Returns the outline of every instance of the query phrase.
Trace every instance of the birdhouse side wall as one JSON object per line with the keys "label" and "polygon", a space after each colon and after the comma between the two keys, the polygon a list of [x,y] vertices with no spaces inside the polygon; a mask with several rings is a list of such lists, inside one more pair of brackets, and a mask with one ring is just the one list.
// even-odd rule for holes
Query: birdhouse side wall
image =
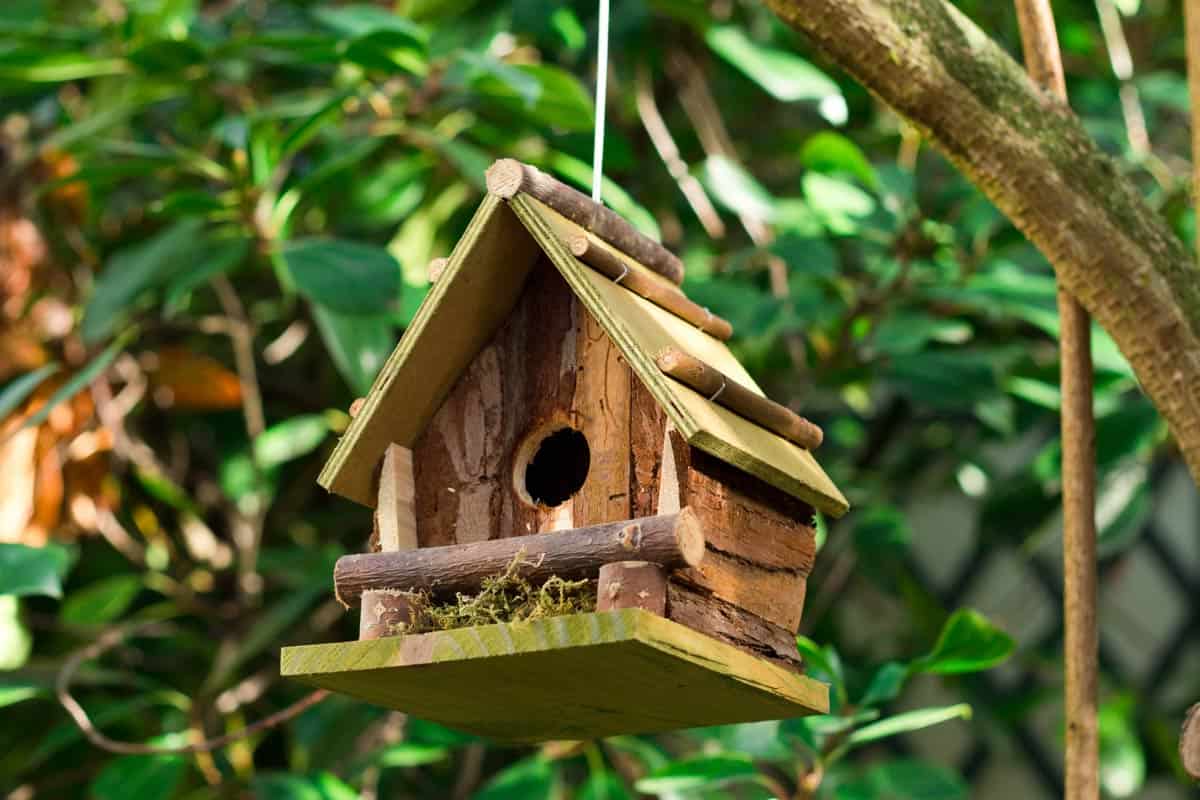
{"label": "birdhouse side wall", "polygon": [[793,638],[801,620],[808,578],[815,558],[814,512],[811,506],[688,444],[673,430],[667,438],[667,458],[672,459],[675,485],[666,494],[694,511],[706,534],[706,556],[697,568],[674,571],[670,579],[670,617],[743,647],[785,662],[798,662]]}

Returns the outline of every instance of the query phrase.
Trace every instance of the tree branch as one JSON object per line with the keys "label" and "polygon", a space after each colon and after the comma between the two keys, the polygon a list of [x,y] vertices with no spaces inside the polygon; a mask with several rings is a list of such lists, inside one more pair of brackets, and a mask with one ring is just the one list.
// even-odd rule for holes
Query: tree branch
{"label": "tree branch", "polygon": [[131,755],[204,753],[218,749],[230,743],[278,726],[292,719],[327,696],[327,690],[316,690],[289,706],[232,733],[175,747],[149,745],[111,739],[96,728],[87,713],[70,692],[70,686],[75,674],[83,663],[99,657],[128,638],[137,635],[159,635],[168,632],[169,626],[159,622],[149,622],[112,628],[99,636],[94,642],[69,657],[60,672],[56,684],[56,696],[88,741],[97,747],[112,753]]}
{"label": "tree branch", "polygon": [[1061,283],[1109,332],[1134,369],[1147,394],[1167,420],[1194,477],[1200,477],[1200,335],[1200,270],[1186,249],[1108,157],[1102,153],[1064,102],[1036,88],[1009,55],[953,6],[943,0],[766,0],[768,6],[896,111],[913,123],[1014,222],[1054,265]]}

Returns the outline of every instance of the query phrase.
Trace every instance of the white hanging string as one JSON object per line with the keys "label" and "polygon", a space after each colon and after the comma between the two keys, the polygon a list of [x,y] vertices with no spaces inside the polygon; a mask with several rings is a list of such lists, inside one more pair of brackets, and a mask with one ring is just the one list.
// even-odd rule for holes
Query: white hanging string
{"label": "white hanging string", "polygon": [[599,17],[597,65],[595,126],[593,160],[592,191],[592,199],[600,204],[603,173],[603,165],[605,126],[606,92],[608,65],[609,15],[610,0],[599,0]]}

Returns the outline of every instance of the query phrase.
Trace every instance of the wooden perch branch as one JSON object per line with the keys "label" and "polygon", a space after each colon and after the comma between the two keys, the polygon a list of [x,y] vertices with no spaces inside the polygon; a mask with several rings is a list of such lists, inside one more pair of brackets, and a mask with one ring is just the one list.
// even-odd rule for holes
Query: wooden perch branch
{"label": "wooden perch branch", "polygon": [[1112,336],[1133,367],[1143,388],[1168,422],[1195,478],[1200,475],[1200,333],[1200,269],[1160,215],[1148,206],[1131,180],[1101,151],[1063,100],[1037,88],[1008,54],[954,6],[944,0],[767,0],[767,5],[830,58],[916,126],[1013,221],[1053,264],[1061,283]]}
{"label": "wooden perch branch", "polygon": [[682,292],[670,285],[655,278],[630,269],[621,258],[610,251],[594,243],[586,236],[579,236],[568,243],[568,247],[577,258],[634,293],[678,316],[706,333],[725,342],[732,337],[733,329],[728,321],[710,312],[689,299]]}
{"label": "wooden perch branch", "polygon": [[677,285],[683,282],[684,268],[680,259],[661,245],[640,233],[619,215],[573,188],[564,184],[534,167],[512,159],[500,159],[487,170],[486,182],[489,192],[504,199],[509,199],[522,192],[535,198]]}
{"label": "wooden perch branch", "polygon": [[818,448],[823,440],[823,432],[818,426],[787,408],[756,393],[700,360],[674,348],[667,348],[656,356],[657,365],[662,372],[688,386],[711,400],[809,450]]}
{"label": "wooden perch branch", "polygon": [[340,601],[347,606],[357,605],[364,591],[387,589],[402,591],[427,591],[443,596],[478,590],[483,577],[503,572],[519,555],[528,566],[521,570],[522,576],[536,583],[555,575],[569,580],[595,576],[605,563],[636,560],[654,563],[669,568],[698,565],[704,557],[705,539],[701,524],[687,507],[678,513],[546,533],[408,551],[350,555],[337,560],[334,572],[335,590]]}

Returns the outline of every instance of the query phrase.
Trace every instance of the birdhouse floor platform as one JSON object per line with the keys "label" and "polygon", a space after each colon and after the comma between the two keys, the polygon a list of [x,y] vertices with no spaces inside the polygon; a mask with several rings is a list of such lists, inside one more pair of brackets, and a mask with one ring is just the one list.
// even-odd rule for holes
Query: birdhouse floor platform
{"label": "birdhouse floor platform", "polygon": [[828,686],[641,609],[625,609],[382,639],[290,647],[282,650],[282,675],[502,742],[526,743],[555,739],[581,739],[793,717],[828,711]]}

